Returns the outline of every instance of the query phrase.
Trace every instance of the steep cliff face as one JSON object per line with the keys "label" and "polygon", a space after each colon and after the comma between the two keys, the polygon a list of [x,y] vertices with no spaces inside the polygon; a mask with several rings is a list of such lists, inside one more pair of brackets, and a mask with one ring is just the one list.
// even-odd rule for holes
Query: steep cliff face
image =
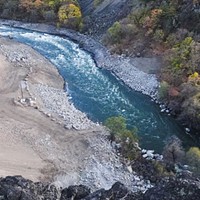
{"label": "steep cliff face", "polygon": [[97,36],[101,36],[114,22],[119,20],[127,16],[130,12],[133,7],[137,7],[139,5],[138,0],[104,0],[100,1],[94,0],[78,0],[79,3],[85,20],[85,28],[84,30],[90,34]]}

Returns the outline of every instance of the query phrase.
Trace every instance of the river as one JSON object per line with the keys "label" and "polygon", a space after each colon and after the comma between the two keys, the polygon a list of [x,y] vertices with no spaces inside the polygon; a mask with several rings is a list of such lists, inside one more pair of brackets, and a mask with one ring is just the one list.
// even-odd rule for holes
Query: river
{"label": "river", "polygon": [[157,152],[161,152],[166,138],[172,135],[178,136],[183,142],[184,146],[192,146],[196,144],[191,137],[185,133],[185,129],[166,113],[160,113],[160,107],[147,96],[139,92],[131,90],[114,77],[111,73],[105,70],[97,68],[90,54],[80,49],[79,45],[67,39],[57,36],[15,28],[4,26],[0,26],[0,35],[5,36],[9,36],[18,41],[29,45],[40,53],[53,63],[58,69],[66,83],[65,88],[75,106],[80,110],[87,113],[88,117],[94,121],[103,122],[109,117],[114,116],[122,116],[126,118],[129,128],[137,127],[137,133],[140,140],[140,147],[148,149],[153,149]]}

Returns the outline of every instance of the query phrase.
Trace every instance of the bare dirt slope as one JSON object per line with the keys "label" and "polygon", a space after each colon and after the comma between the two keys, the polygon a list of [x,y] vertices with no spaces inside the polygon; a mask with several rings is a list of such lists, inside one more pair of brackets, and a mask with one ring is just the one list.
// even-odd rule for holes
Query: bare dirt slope
{"label": "bare dirt slope", "polygon": [[87,138],[96,134],[94,130],[66,130],[63,125],[62,120],[58,120],[57,116],[52,117],[52,113],[45,113],[44,104],[40,98],[40,94],[35,93],[30,89],[39,85],[45,85],[48,87],[55,88],[61,92],[63,87],[63,81],[57,71],[52,64],[31,48],[8,39],[0,38],[0,176],[13,175],[22,175],[27,178],[34,180],[41,179],[51,175],[65,171],[65,173],[74,174],[74,179],[78,178],[78,172],[82,165],[84,157],[89,155]]}

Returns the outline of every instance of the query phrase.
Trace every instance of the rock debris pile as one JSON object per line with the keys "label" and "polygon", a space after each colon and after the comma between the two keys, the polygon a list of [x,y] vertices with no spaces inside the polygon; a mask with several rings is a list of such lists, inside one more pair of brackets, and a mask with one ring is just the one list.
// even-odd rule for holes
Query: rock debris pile
{"label": "rock debris pile", "polygon": [[142,152],[142,157],[148,160],[155,160],[162,161],[163,159],[163,155],[162,155],[155,153],[154,154],[154,150],[150,150],[142,149],[141,154]]}
{"label": "rock debris pile", "polygon": [[112,56],[110,59],[112,64],[110,66],[112,67],[110,68],[114,73],[118,78],[119,78],[128,86],[132,89],[139,91],[154,98],[156,97],[156,91],[159,85],[155,75],[153,74],[148,74],[136,68],[137,64],[133,59],[131,63],[128,58],[124,58],[119,56]]}
{"label": "rock debris pile", "polygon": [[86,185],[93,190],[102,188],[109,189],[114,183],[118,181],[123,183],[127,187],[135,192],[137,191],[141,191],[143,192],[152,187],[152,186],[148,180],[147,181],[133,173],[128,165],[122,163],[119,156],[117,155],[110,142],[110,141],[106,140],[104,136],[100,135],[89,139],[90,146],[91,152],[95,152],[85,159],[85,169],[82,171],[81,176],[80,184]]}
{"label": "rock debris pile", "polygon": [[73,128],[77,130],[81,130],[86,129],[93,128],[98,125],[94,123],[88,119],[85,113],[83,113],[75,108],[75,107],[72,103],[67,96],[66,92],[60,89],[58,89],[44,85],[40,84],[37,84],[33,85],[34,92],[39,96],[44,104],[44,108],[40,108],[50,117],[51,114],[54,115],[58,116],[60,120],[64,122],[65,129],[69,129]]}
{"label": "rock debris pile", "polygon": [[24,67],[24,65],[30,65],[30,60],[27,58],[32,56],[27,52],[28,51],[22,49],[17,51],[15,51],[15,48],[12,52],[7,45],[2,45],[0,46],[1,48],[1,52],[6,56],[9,61],[9,62],[14,63],[19,66],[22,66],[22,62]]}

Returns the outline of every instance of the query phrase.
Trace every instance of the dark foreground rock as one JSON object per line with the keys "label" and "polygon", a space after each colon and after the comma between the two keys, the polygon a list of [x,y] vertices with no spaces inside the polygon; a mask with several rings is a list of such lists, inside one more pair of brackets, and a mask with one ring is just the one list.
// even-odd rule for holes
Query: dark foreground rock
{"label": "dark foreground rock", "polygon": [[172,180],[165,181],[161,181],[158,185],[153,188],[149,189],[144,195],[144,200],[200,200],[200,183],[199,181],[179,179],[170,179]]}
{"label": "dark foreground rock", "polygon": [[52,184],[47,184],[39,182],[35,183],[20,176],[8,176],[8,177],[0,179],[0,199],[3,200],[82,200],[132,200],[200,200],[200,182],[196,180],[176,179],[164,180],[159,183],[154,187],[146,191],[144,194],[140,192],[134,193],[128,189],[122,184],[120,182],[116,182],[111,189],[107,190],[101,189],[95,192],[91,193],[89,188],[85,186],[81,185],[77,186],[70,186],[64,189],[58,188]]}
{"label": "dark foreground rock", "polygon": [[77,186],[69,186],[69,187],[62,190],[61,195],[61,200],[65,200],[68,199],[70,200],[71,198],[75,199],[79,200],[77,199],[82,199],[86,197],[90,194],[90,189],[88,187],[81,185]]}
{"label": "dark foreground rock", "polygon": [[8,176],[5,178],[1,178],[0,181],[0,199],[5,200],[36,200],[43,199],[54,200],[59,199],[60,193],[60,192],[54,185],[44,184],[40,182],[35,183],[20,176]]}
{"label": "dark foreground rock", "polygon": [[83,200],[118,200],[122,199],[127,200],[134,200],[134,199],[138,200],[142,200],[142,193],[138,192],[139,193],[134,193],[127,189],[124,185],[119,182],[116,182],[112,187],[110,190],[106,190],[102,189],[95,192],[91,194]]}

